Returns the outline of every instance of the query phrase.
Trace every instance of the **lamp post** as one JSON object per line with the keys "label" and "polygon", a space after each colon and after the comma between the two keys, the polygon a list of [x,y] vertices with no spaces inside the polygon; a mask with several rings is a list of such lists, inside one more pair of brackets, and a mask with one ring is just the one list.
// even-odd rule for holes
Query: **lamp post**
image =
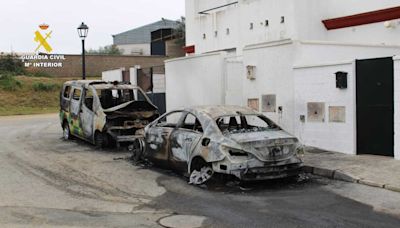
{"label": "lamp post", "polygon": [[81,38],[82,42],[82,79],[85,80],[86,78],[85,60],[85,38],[87,37],[89,28],[87,25],[82,22],[80,26],[77,28],[79,37]]}

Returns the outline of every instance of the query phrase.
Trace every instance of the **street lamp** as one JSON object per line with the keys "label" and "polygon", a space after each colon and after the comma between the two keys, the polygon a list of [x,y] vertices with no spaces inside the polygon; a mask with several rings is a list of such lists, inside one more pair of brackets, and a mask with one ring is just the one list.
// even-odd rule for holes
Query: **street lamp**
{"label": "street lamp", "polygon": [[82,79],[85,80],[86,78],[85,60],[85,38],[87,37],[89,28],[87,25],[82,22],[82,24],[77,28],[79,37],[81,38],[82,42]]}

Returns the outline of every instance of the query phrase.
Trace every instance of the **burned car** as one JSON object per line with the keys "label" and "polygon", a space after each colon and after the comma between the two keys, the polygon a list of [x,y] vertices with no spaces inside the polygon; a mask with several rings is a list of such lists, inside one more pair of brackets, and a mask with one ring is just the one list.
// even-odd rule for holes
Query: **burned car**
{"label": "burned car", "polygon": [[116,145],[127,144],[135,142],[138,138],[143,137],[143,128],[159,116],[157,107],[155,107],[143,91],[138,87],[126,83],[80,80],[64,82],[60,96],[60,118],[64,139],[68,139],[75,137],[85,140],[100,147],[104,147],[110,145]]}
{"label": "burned car", "polygon": [[297,153],[301,147],[296,138],[286,132],[265,116],[248,108],[236,106],[205,106],[203,107],[196,107],[173,111],[163,115],[150,124],[145,129],[145,149],[144,156],[153,163],[183,171],[190,176],[190,183],[197,184],[205,183],[216,173],[232,175],[243,181],[265,180],[296,176],[302,171],[302,162]]}

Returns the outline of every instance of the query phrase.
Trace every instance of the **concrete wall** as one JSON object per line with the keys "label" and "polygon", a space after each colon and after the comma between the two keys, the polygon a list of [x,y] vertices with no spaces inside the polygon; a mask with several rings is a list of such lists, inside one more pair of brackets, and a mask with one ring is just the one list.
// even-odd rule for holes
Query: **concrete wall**
{"label": "concrete wall", "polygon": [[[244,46],[248,45],[284,39],[303,40],[317,40],[364,44],[362,43],[373,44],[400,45],[400,20],[392,20],[396,28],[385,28],[383,23],[378,23],[328,31],[323,25],[322,20],[346,16],[398,6],[399,0],[323,0],[239,0],[238,4],[210,11],[205,14],[199,14],[201,11],[233,2],[233,0],[186,0],[186,31],[187,45],[195,45],[198,54],[212,51],[236,48],[239,56]],[[285,19],[284,23],[280,23],[282,15]],[[250,30],[250,23],[254,25]],[[267,27],[265,21],[269,22]],[[226,33],[229,28],[229,34]]]}
{"label": "concrete wall", "polygon": [[185,51],[184,51],[182,46],[178,44],[176,39],[172,40],[169,40],[165,41],[166,55],[169,57],[182,57],[186,55]]}
{"label": "concrete wall", "polygon": [[395,124],[394,128],[395,132],[395,143],[394,147],[395,153],[395,158],[400,161],[400,56],[395,56],[394,59],[394,88],[395,86],[394,93],[394,108]]}
{"label": "concrete wall", "polygon": [[[226,4],[235,1],[227,0],[223,1],[207,0],[186,0],[186,31],[187,45],[196,45],[196,53],[203,53],[218,50],[236,48],[239,54],[246,45],[283,39],[292,37],[294,30],[294,0],[270,0],[266,1],[254,0],[240,0],[238,4],[211,11],[206,14],[199,14],[201,11]],[[285,16],[285,22],[281,23],[281,16]],[[268,25],[264,22],[268,19]],[[229,28],[229,33],[226,32]]]}
{"label": "concrete wall", "polygon": [[122,68],[118,69],[110,70],[102,72],[102,80],[105,81],[111,82],[115,81],[119,81],[122,82],[123,80],[123,73],[124,69]]}
{"label": "concrete wall", "polygon": [[[159,66],[164,64],[164,60],[168,59],[167,57],[151,56],[121,56],[99,55],[87,55],[86,58],[86,70],[87,76],[101,76],[103,71],[106,71],[112,69],[124,68],[127,69],[136,65],[139,65],[143,68],[154,66]],[[58,77],[81,77],[82,73],[81,56],[79,55],[65,55],[66,60],[62,61],[64,67],[58,68],[34,68],[32,67],[28,68],[28,71],[38,71],[45,72],[53,76]],[[49,60],[48,63],[53,61]]]}
{"label": "concrete wall", "polygon": [[[355,112],[355,81],[354,62],[340,63],[335,64],[298,67],[294,68],[294,80],[295,88],[294,92],[295,104],[295,111],[293,116],[295,129],[295,135],[299,137],[301,141],[307,145],[348,154],[356,154],[356,140],[355,135],[356,131]],[[324,122],[308,122],[308,111],[307,102],[321,102],[325,104],[324,111]],[[345,107],[345,122],[330,122],[329,117],[329,106],[334,106]],[[348,89],[337,89],[335,73],[339,71],[343,71],[348,73]],[[304,123],[300,118],[301,114],[306,118]]]}
{"label": "concrete wall", "polygon": [[299,48],[296,52],[295,66],[325,64],[329,63],[346,62],[352,61],[356,59],[361,59],[376,58],[393,56],[400,52],[400,46],[374,45],[364,45],[352,43],[346,43],[323,41],[298,41]]}
{"label": "concrete wall", "polygon": [[[385,28],[383,22],[360,26],[327,31],[321,21],[323,20],[346,16],[373,11],[399,6],[399,0],[393,0],[326,0],[322,1],[318,0],[295,0],[296,36],[294,39],[307,40],[320,40],[361,43],[378,44],[400,44],[398,37],[400,36],[400,29],[399,27],[392,29]],[[394,20],[395,23],[399,22],[400,20]],[[369,35],[373,33],[373,36]]]}
{"label": "concrete wall", "polygon": [[151,55],[151,47],[150,43],[145,43],[143,44],[132,44],[120,45],[116,45],[122,52],[123,55]]}
{"label": "concrete wall", "polygon": [[[355,69],[354,62],[358,59],[367,59],[393,56],[400,52],[400,46],[356,45],[346,44],[334,42],[298,42],[293,69],[294,81],[295,112],[293,117],[295,125],[295,129],[294,134],[300,138],[305,144],[328,150],[336,151],[348,154],[356,154],[356,120]],[[321,102],[325,103],[325,121],[321,123],[307,122],[307,102]],[[335,123],[329,122],[329,106],[344,106],[346,110],[344,123]],[[348,88],[344,90],[336,89],[334,72],[343,71],[348,73]],[[305,123],[300,122],[300,115],[305,115],[306,119]]]}
{"label": "concrete wall", "polygon": [[165,78],[165,74],[158,74],[154,73],[153,76],[153,92],[156,93],[165,93],[166,89],[165,82],[166,84]]}
{"label": "concrete wall", "polygon": [[[251,80],[245,79],[243,83],[243,103],[246,104],[248,99],[258,98],[260,105],[259,109],[262,111],[262,95],[276,95],[276,107],[282,106],[283,110],[280,114],[276,108],[274,112],[265,112],[264,114],[290,132],[294,131],[293,119],[294,109],[294,89],[292,69],[295,51],[295,44],[290,40],[285,40],[280,42],[271,42],[259,45],[247,46],[243,52],[243,63],[244,67],[251,66],[255,66],[255,80]],[[246,74],[242,77],[246,78]]]}
{"label": "concrete wall", "polygon": [[215,53],[199,56],[195,56],[170,60],[165,62],[166,82],[166,99],[167,111],[186,106],[224,104],[224,93],[223,70],[223,65],[224,53]]}

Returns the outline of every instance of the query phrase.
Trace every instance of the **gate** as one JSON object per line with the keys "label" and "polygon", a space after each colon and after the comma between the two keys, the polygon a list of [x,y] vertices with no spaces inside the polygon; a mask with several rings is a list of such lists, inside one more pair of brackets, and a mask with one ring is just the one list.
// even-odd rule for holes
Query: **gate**
{"label": "gate", "polygon": [[388,156],[394,156],[394,67],[392,58],[380,58],[376,59],[360,60],[356,61],[356,95],[357,109],[356,113],[357,117],[357,154],[368,154]]}
{"label": "gate", "polygon": [[159,110],[160,114],[164,114],[166,111],[165,78],[165,66],[153,66],[153,67],[138,69],[137,74],[137,82],[138,86],[142,88],[147,94],[155,106],[157,106]]}

